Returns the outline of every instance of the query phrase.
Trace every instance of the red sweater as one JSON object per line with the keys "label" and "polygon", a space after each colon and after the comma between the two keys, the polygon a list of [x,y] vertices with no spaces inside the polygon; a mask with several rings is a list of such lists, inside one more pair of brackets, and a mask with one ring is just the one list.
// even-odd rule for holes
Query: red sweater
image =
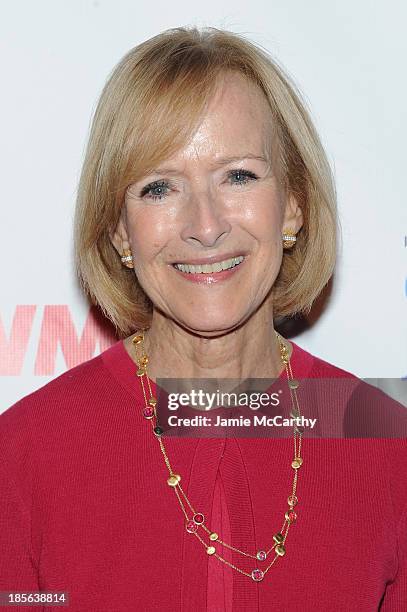
{"label": "red sweater", "polygon": [[[293,342],[292,368],[295,377],[349,377],[359,387],[369,387],[367,405],[373,409],[401,435],[387,439],[324,437],[303,440],[303,463],[298,478],[297,521],[289,529],[285,556],[278,559],[261,582],[255,582],[208,555],[195,536],[185,530],[185,521],[173,490],[167,485],[168,471],[150,423],[140,414],[143,404],[135,365],[120,341],[96,357],[66,372],[0,414],[0,591],[27,592],[45,591],[69,593],[69,612],[200,611],[362,611],[405,612],[407,608],[407,418],[405,408],[380,391],[311,354]],[[280,530],[292,483],[292,438],[202,438],[170,437],[164,441],[173,469],[182,475],[183,487],[195,508],[204,513],[207,523],[224,541],[253,554],[268,547],[273,534]],[[343,414],[345,399],[339,394],[329,398],[321,391],[319,416]],[[246,571],[268,565],[224,550],[218,553]],[[32,606],[34,610],[58,608]],[[308,410],[300,401],[302,415]]]}

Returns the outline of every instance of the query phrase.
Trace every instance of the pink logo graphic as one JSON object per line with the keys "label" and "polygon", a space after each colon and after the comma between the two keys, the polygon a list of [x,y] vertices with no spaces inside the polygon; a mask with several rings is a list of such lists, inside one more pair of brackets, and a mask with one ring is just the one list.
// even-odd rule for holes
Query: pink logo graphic
{"label": "pink logo graphic", "polygon": [[[101,352],[117,341],[113,328],[94,307],[90,308],[80,339],[73,323],[68,305],[44,305],[40,335],[35,359],[34,374],[40,376],[52,376],[55,372],[55,365],[58,345],[60,346],[68,369],[73,367],[93,357],[98,345]],[[20,376],[27,352],[33,323],[37,309],[37,305],[18,305],[16,307],[8,340],[0,317],[0,376]]]}

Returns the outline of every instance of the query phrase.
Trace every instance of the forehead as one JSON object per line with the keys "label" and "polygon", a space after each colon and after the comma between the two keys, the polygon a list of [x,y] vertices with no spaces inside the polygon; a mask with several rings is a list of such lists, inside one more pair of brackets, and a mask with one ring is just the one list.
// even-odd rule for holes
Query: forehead
{"label": "forehead", "polygon": [[238,73],[228,73],[221,76],[199,124],[187,145],[172,158],[196,156],[203,156],[220,157],[230,155],[236,155],[248,151],[255,155],[265,155],[270,140],[271,130],[271,114],[267,99],[259,87]]}
{"label": "forehead", "polygon": [[209,103],[208,111],[213,113],[225,111],[229,114],[243,113],[254,121],[263,120],[270,115],[270,110],[267,99],[261,89],[252,81],[246,78],[242,74],[235,72],[226,72],[219,75],[214,93]]}

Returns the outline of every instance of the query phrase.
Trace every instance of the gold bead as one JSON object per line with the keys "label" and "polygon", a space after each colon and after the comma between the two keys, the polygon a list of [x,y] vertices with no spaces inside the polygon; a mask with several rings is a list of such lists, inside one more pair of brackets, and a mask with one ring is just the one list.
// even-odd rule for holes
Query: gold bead
{"label": "gold bead", "polygon": [[298,498],[294,495],[290,495],[287,500],[289,505],[289,506],[294,507],[298,502]]}
{"label": "gold bead", "polygon": [[212,541],[216,541],[218,538],[219,537],[217,533],[215,532],[214,532],[210,534],[209,539]]}
{"label": "gold bead", "polygon": [[176,474],[173,474],[168,478],[167,483],[168,485],[173,487],[177,486],[180,480],[181,480],[181,476],[180,476]]}
{"label": "gold bead", "polygon": [[133,338],[132,342],[135,344],[139,344],[143,339],[143,335],[137,335]]}
{"label": "gold bead", "polygon": [[297,379],[290,379],[288,382],[289,387],[292,389],[296,389],[298,388],[300,383],[299,382]]}
{"label": "gold bead", "polygon": [[149,400],[149,402],[148,400],[149,405],[154,406],[157,404],[157,400],[156,398],[152,396]]}
{"label": "gold bead", "polygon": [[144,367],[142,367],[138,369],[136,373],[137,376],[140,377],[146,374],[146,371]]}
{"label": "gold bead", "polygon": [[211,546],[210,545],[207,549],[207,554],[209,555],[213,555],[216,551],[215,547]]}
{"label": "gold bead", "polygon": [[148,364],[149,360],[147,355],[144,355],[140,360],[140,362],[142,366],[146,366]]}
{"label": "gold bead", "polygon": [[281,544],[284,540],[283,535],[280,533],[276,533],[278,534],[273,535],[273,539],[277,544]]}
{"label": "gold bead", "polygon": [[294,469],[298,469],[302,464],[303,462],[302,458],[298,457],[292,461],[292,464],[291,464]]}
{"label": "gold bead", "polygon": [[283,556],[285,553],[286,552],[284,546],[282,545],[280,545],[275,547],[275,551],[279,556]]}

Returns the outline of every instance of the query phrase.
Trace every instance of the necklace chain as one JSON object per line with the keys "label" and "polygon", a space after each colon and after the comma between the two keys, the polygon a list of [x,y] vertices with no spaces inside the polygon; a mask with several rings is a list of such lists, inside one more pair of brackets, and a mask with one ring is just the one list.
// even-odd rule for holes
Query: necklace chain
{"label": "necklace chain", "polygon": [[[296,494],[298,475],[298,471],[303,462],[301,455],[301,447],[303,428],[298,425],[294,425],[294,457],[291,463],[294,473],[291,493],[287,499],[288,505],[280,531],[273,535],[273,544],[268,548],[260,550],[255,555],[240,550],[221,540],[216,532],[211,530],[206,526],[204,515],[195,509],[188,498],[181,485],[181,476],[173,470],[165,448],[162,436],[163,430],[157,423],[157,416],[156,411],[157,399],[152,392],[147,370],[149,359],[144,348],[144,333],[148,328],[138,331],[132,341],[137,353],[136,362],[138,367],[136,374],[140,380],[144,400],[143,417],[151,423],[153,432],[159,443],[169,474],[167,483],[175,493],[185,519],[185,528],[201,542],[208,555],[213,556],[233,569],[257,582],[262,580],[277,559],[285,555],[286,551],[285,544],[290,527],[297,520],[297,514],[294,508],[298,502]],[[281,359],[285,368],[292,404],[290,415],[295,420],[301,417],[296,390],[299,386],[299,382],[293,376],[287,347],[281,335],[275,332],[279,345]],[[258,562],[265,562],[273,551],[275,556],[263,571],[257,567],[249,573],[231,563],[218,554],[218,545],[225,547],[245,557],[254,559]],[[210,542],[205,541],[198,532],[200,527]],[[144,379],[146,379],[148,388],[147,396]]]}

